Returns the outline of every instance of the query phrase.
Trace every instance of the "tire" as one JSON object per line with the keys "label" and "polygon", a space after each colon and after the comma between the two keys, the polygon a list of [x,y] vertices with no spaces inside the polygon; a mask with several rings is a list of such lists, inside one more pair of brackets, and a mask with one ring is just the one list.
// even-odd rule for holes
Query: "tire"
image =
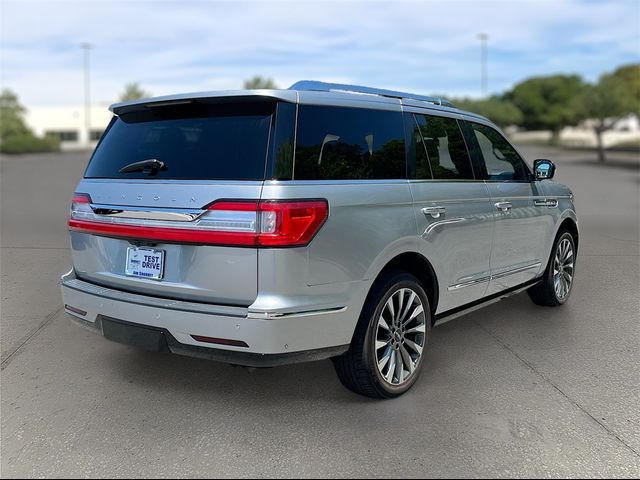
{"label": "tire", "polygon": [[545,306],[559,306],[564,304],[569,299],[573,284],[575,269],[576,250],[575,245],[575,240],[570,232],[566,230],[561,230],[555,241],[549,261],[542,278],[542,281],[529,289],[528,293],[532,301],[538,305]]}
{"label": "tire", "polygon": [[[416,277],[405,272],[393,271],[377,280],[369,294],[360,316],[350,348],[343,356],[333,358],[334,366],[341,383],[353,392],[369,397],[380,399],[394,398],[403,394],[411,388],[418,378],[422,367],[424,355],[431,331],[431,312],[427,296]],[[398,359],[403,360],[399,367]]]}

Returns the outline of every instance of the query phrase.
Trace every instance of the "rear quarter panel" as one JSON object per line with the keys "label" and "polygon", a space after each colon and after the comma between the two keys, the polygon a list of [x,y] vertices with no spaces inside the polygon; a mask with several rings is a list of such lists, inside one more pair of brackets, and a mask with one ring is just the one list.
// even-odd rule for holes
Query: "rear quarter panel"
{"label": "rear quarter panel", "polygon": [[349,343],[367,293],[375,277],[388,261],[397,255],[417,248],[416,222],[412,209],[412,198],[408,183],[404,181],[381,181],[353,182],[343,181],[265,182],[262,199],[326,198],[329,204],[329,218],[308,246],[302,248],[280,249],[261,249],[258,254],[258,297],[251,309],[271,311],[298,311],[347,306],[349,314],[337,335]]}

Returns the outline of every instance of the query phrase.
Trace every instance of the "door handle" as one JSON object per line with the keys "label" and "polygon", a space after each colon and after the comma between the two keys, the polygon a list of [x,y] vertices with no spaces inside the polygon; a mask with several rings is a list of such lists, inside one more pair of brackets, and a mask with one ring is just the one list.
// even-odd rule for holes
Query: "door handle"
{"label": "door handle", "polygon": [[446,208],[441,206],[434,206],[432,207],[428,207],[422,208],[422,213],[426,215],[430,215],[433,218],[438,218],[446,213]]}
{"label": "door handle", "polygon": [[554,208],[558,206],[558,200],[556,199],[546,199],[542,200],[535,200],[534,203],[535,206],[541,206],[545,207]]}
{"label": "door handle", "polygon": [[504,213],[510,213],[510,212],[512,208],[512,203],[507,201],[503,201],[501,202],[497,202],[495,203],[495,207],[500,211]]}

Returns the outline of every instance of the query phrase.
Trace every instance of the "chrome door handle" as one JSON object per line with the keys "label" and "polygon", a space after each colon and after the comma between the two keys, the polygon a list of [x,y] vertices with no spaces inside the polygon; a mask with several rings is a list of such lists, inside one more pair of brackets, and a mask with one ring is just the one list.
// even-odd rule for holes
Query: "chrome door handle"
{"label": "chrome door handle", "polygon": [[534,203],[535,206],[541,206],[545,207],[554,208],[558,206],[558,200],[556,199],[546,199],[542,200],[535,200]]}
{"label": "chrome door handle", "polygon": [[497,202],[495,203],[495,207],[500,211],[506,213],[510,213],[510,212],[512,208],[512,203],[507,201],[502,201],[504,202]]}
{"label": "chrome door handle", "polygon": [[422,213],[426,215],[430,215],[433,218],[439,218],[442,213],[443,216],[446,212],[446,208],[441,206],[434,206],[432,207],[428,207],[422,208]]}

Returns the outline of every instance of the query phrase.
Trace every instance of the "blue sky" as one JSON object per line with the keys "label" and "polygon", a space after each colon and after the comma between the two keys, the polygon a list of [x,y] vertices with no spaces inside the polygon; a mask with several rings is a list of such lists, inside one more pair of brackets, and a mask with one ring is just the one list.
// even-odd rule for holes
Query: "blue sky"
{"label": "blue sky", "polygon": [[502,92],[526,77],[559,73],[578,73],[590,81],[620,65],[640,61],[640,0],[602,1],[554,0],[384,2],[380,1],[215,2],[211,1],[63,1],[0,0],[0,84],[17,92],[25,105],[79,105],[83,100],[82,54],[78,44],[85,41],[95,45],[91,53],[92,101],[108,103],[115,100],[126,82],[136,81],[155,95],[192,91],[241,88],[243,80],[257,74],[273,78],[280,87],[287,87],[300,78],[352,83],[445,96],[480,96],[480,44],[477,33],[489,33],[489,92]]}

